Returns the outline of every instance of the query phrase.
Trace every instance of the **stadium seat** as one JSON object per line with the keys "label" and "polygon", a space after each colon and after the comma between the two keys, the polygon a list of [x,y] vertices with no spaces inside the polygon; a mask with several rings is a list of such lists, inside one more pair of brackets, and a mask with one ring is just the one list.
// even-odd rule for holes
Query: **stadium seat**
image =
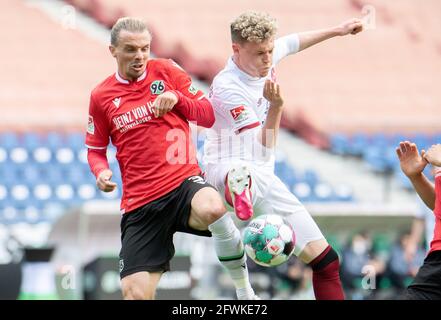
{"label": "stadium seat", "polygon": [[7,161],[8,161],[8,153],[6,149],[7,148],[5,148],[1,146],[0,147],[0,165],[1,165]]}
{"label": "stadium seat", "polygon": [[33,185],[41,181],[42,177],[42,175],[39,166],[31,164],[26,165],[22,170],[22,181],[28,185]]}
{"label": "stadium seat", "polygon": [[75,132],[73,133],[69,133],[66,138],[67,144],[68,147],[76,151],[78,151],[84,148],[85,148],[85,136],[83,133]]}
{"label": "stadium seat", "polygon": [[53,132],[48,132],[44,138],[44,145],[52,150],[56,150],[64,146],[65,145],[64,136],[62,133],[60,133],[52,131]]}
{"label": "stadium seat", "polygon": [[348,150],[349,155],[356,156],[360,156],[362,155],[364,150],[369,144],[369,136],[363,133],[358,133],[353,135],[349,141]]}
{"label": "stadium seat", "polygon": [[316,172],[312,169],[306,169],[303,173],[301,179],[301,181],[306,183],[310,185],[312,189],[319,181],[319,178]]}
{"label": "stadium seat", "polygon": [[32,151],[32,158],[35,162],[43,164],[48,164],[52,159],[52,150],[46,147],[38,147]]}
{"label": "stadium seat", "polygon": [[0,146],[8,150],[18,147],[20,144],[19,138],[18,134],[11,132],[2,132],[4,133],[0,133]]}
{"label": "stadium seat", "polygon": [[29,152],[24,148],[20,146],[18,147],[16,147],[10,150],[9,157],[11,161],[18,164],[22,164],[26,163],[29,159]]}
{"label": "stadium seat", "polygon": [[341,155],[345,155],[349,152],[348,151],[349,140],[347,136],[343,134],[332,134],[330,137],[330,149],[334,154]]}
{"label": "stadium seat", "polygon": [[41,183],[39,184],[37,184],[33,187],[32,192],[33,197],[39,201],[44,202],[51,199],[53,196],[53,192],[52,188],[49,184]]}
{"label": "stadium seat", "polygon": [[92,184],[84,183],[79,185],[76,189],[77,195],[80,201],[84,202],[85,201],[91,200],[98,197],[99,196],[98,194],[96,185]]}
{"label": "stadium seat", "polygon": [[55,155],[57,162],[64,164],[69,164],[73,163],[76,159],[75,158],[75,153],[72,149],[65,147],[64,147],[57,150],[56,151]]}
{"label": "stadium seat", "polygon": [[353,194],[354,192],[352,187],[346,184],[339,184],[334,187],[335,196],[335,200],[338,201],[345,201],[349,202],[350,201],[354,201],[354,196]]}
{"label": "stadium seat", "polygon": [[298,182],[293,185],[292,191],[293,193],[300,201],[305,202],[313,201],[314,199],[312,189],[310,185],[304,182]]}
{"label": "stadium seat", "polygon": [[335,199],[332,186],[327,183],[321,182],[320,182],[315,185],[314,185],[313,189],[316,201],[324,202],[331,201]]}
{"label": "stadium seat", "polygon": [[389,168],[385,155],[385,148],[381,147],[377,145],[375,145],[365,149],[363,156],[364,159],[373,171],[379,173],[383,173],[390,169]]}
{"label": "stadium seat", "polygon": [[32,132],[27,132],[23,134],[21,146],[31,152],[32,151],[38,148],[43,146],[42,141],[43,143],[42,138],[39,134]]}

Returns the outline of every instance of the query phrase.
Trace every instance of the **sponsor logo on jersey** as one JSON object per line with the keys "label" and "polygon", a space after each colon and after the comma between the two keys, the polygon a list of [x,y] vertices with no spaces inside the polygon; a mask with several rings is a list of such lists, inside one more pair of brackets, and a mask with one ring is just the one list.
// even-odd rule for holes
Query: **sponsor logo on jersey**
{"label": "sponsor logo on jersey", "polygon": [[246,109],[244,105],[240,105],[230,110],[230,114],[231,114],[234,120],[234,121],[238,122],[242,120],[247,114],[247,113]]}
{"label": "sponsor logo on jersey", "polygon": [[138,106],[133,108],[129,111],[118,115],[112,118],[112,121],[116,129],[123,133],[132,128],[140,124],[148,122],[154,118],[154,114],[153,109],[154,104],[151,100],[146,105]]}
{"label": "sponsor logo on jersey", "polygon": [[198,90],[192,83],[189,88],[188,87],[188,91],[193,95],[196,95],[198,91]]}
{"label": "sponsor logo on jersey", "polygon": [[121,98],[119,97],[114,99],[112,100],[114,101],[112,101],[116,108],[118,108],[120,106]]}
{"label": "sponsor logo on jersey", "polygon": [[94,123],[93,116],[89,115],[88,119],[87,132],[87,133],[92,134],[94,134]]}
{"label": "sponsor logo on jersey", "polygon": [[150,90],[152,94],[157,95],[161,94],[164,92],[165,88],[164,81],[162,80],[154,80],[150,86]]}

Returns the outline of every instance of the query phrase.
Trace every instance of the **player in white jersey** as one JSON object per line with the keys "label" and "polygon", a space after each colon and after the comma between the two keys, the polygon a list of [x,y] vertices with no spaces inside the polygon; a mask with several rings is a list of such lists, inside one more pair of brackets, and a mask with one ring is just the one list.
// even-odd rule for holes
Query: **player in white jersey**
{"label": "player in white jersey", "polygon": [[274,173],[274,146],[276,142],[283,106],[283,102],[279,87],[275,82],[275,66],[281,59],[332,37],[358,33],[364,28],[360,19],[352,19],[334,28],[289,35],[275,40],[276,29],[275,20],[266,14],[249,12],[241,15],[231,23],[231,29],[233,56],[229,58],[226,67],[215,77],[210,90],[210,98],[215,111],[216,120],[214,126],[208,130],[204,150],[204,160],[206,179],[224,195],[227,203],[233,207],[236,214],[242,220],[249,220],[254,213],[279,214],[285,216],[295,229],[297,242],[294,254],[312,267],[314,292],[317,299],[343,299],[344,295],[339,276],[339,266],[338,255],[329,245],[316,224],[305,208]]}

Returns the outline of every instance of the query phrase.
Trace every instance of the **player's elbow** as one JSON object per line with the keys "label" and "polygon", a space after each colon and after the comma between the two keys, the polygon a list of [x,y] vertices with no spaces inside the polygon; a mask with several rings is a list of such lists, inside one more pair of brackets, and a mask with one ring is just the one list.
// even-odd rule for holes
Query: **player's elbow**
{"label": "player's elbow", "polygon": [[215,116],[214,111],[211,105],[210,106],[206,108],[206,110],[204,120],[202,126],[206,128],[210,128],[214,125],[215,121]]}

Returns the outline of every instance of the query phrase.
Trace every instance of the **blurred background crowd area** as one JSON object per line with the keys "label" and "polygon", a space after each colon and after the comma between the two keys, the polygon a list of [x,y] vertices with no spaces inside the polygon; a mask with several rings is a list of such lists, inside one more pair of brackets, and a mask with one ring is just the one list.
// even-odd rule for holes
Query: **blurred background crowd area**
{"label": "blurred background crowd area", "polygon": [[[278,20],[280,35],[332,26],[352,17],[363,17],[367,30],[357,36],[332,39],[282,61],[276,69],[286,102],[277,154],[276,173],[306,206],[342,259],[342,279],[350,299],[391,299],[408,284],[424,257],[426,239],[430,240],[430,215],[417,198],[409,182],[400,171],[395,149],[400,140],[415,141],[421,150],[441,141],[440,92],[436,84],[441,71],[440,2],[435,0],[420,2],[412,0],[389,1],[335,0],[297,1],[279,0],[272,2],[244,0],[225,5],[225,1],[192,1],[90,0],[3,0],[0,4],[0,18],[9,28],[1,36],[8,49],[0,51],[2,75],[0,97],[2,124],[0,128],[0,267],[17,272],[17,291],[0,286],[0,294],[10,297],[32,298],[46,296],[64,298],[87,298],[86,288],[99,288],[98,281],[87,270],[104,264],[114,271],[106,279],[108,292],[118,292],[119,213],[118,204],[121,193],[121,178],[113,146],[108,148],[108,158],[119,188],[113,193],[100,193],[88,168],[84,140],[90,91],[101,80],[116,71],[116,63],[108,52],[109,30],[118,17],[130,15],[145,19],[153,33],[152,56],[174,59],[191,74],[195,84],[206,92],[215,74],[220,71],[231,53],[229,23],[234,17],[247,10],[266,11]],[[216,260],[205,269],[208,242],[178,234],[182,239],[176,249],[183,270],[165,279],[162,298],[167,299],[180,292],[193,299],[234,297],[231,285]],[[252,279],[263,297],[275,299],[313,299],[309,269],[294,259],[278,268],[264,269],[250,264]],[[28,264],[41,266],[42,277],[30,276]],[[200,156],[204,143],[204,132],[200,130],[195,142]],[[427,233],[414,231],[416,223],[422,223]],[[0,277],[12,277],[13,271],[0,272]],[[212,294],[201,294],[201,288],[212,288]],[[429,166],[425,172],[431,177]]]}

